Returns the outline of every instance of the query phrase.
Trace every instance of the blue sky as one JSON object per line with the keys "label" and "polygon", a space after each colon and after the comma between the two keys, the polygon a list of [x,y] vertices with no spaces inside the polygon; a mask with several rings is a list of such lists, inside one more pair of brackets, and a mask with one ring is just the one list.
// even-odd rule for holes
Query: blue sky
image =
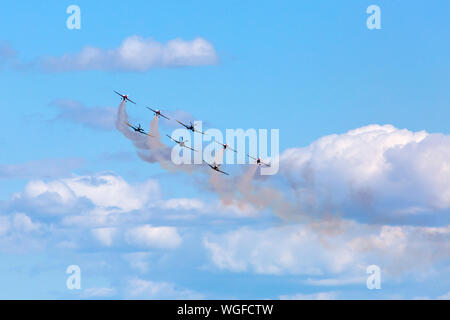
{"label": "blue sky", "polygon": [[[349,1],[321,1],[225,1],[158,2],[154,1],[61,1],[6,3],[1,8],[0,84],[3,89],[0,168],[0,279],[10,290],[0,290],[0,298],[316,298],[382,298],[449,297],[449,234],[450,187],[449,183],[450,143],[448,126],[450,94],[448,89],[450,45],[445,40],[450,27],[446,14],[450,8],[447,1]],[[269,179],[255,178],[254,191],[261,186],[280,190],[284,200],[301,196],[292,211],[315,217],[311,223],[300,223],[291,211],[287,219],[277,204],[261,205],[253,200],[238,208],[224,205],[215,189],[207,183],[209,171],[172,173],[138,158],[132,143],[116,130],[112,121],[120,101],[112,90],[128,93],[139,105],[126,105],[129,118],[146,126],[153,117],[143,105],[154,105],[175,115],[182,111],[213,129],[257,128],[280,129],[280,174]],[[130,66],[144,63],[138,54],[119,68],[109,60],[92,62],[85,70],[61,70],[44,67],[49,56],[62,65],[66,54],[74,57],[66,66],[77,60],[77,54],[87,46],[105,51],[120,48],[126,39],[135,36],[164,45],[177,38],[188,44],[198,38],[210,47],[214,61],[196,60],[189,51],[179,64],[150,65],[139,71]],[[382,290],[367,290],[365,268],[372,263],[380,266],[383,273]],[[82,290],[66,289],[67,265],[78,264],[82,271]],[[66,29],[66,8],[73,3],[81,7],[81,30]],[[368,30],[366,8],[373,3],[380,6],[382,30]],[[161,125],[161,133],[168,133],[175,128]],[[236,181],[243,169],[231,169]],[[310,171],[314,184],[304,176]]]}

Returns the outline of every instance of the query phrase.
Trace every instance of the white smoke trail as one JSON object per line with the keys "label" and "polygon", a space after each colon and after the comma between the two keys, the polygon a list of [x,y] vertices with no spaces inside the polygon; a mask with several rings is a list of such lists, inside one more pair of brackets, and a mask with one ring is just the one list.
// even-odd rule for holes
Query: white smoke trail
{"label": "white smoke trail", "polygon": [[128,117],[126,110],[126,102],[122,101],[119,106],[118,111],[116,122],[116,128],[127,138],[132,141],[136,148],[141,149],[147,149],[146,137],[139,133],[131,131],[127,124],[129,122]]}
{"label": "white smoke trail", "polygon": [[155,117],[151,120],[149,134],[154,137],[147,136],[137,132],[133,132],[128,126],[128,117],[126,109],[126,102],[122,101],[119,106],[116,122],[116,128],[128,139],[133,142],[134,146],[138,149],[137,152],[138,156],[143,160],[150,163],[159,163],[163,169],[167,170],[170,172],[182,171],[187,172],[193,172],[198,166],[176,165],[171,161],[171,154],[172,148],[169,147],[162,143],[159,131],[159,117]]}

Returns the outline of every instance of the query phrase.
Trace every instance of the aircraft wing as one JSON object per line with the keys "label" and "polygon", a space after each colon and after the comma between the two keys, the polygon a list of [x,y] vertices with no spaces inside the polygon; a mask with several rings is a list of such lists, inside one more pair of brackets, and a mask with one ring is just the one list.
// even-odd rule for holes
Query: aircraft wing
{"label": "aircraft wing", "polygon": [[230,175],[229,174],[225,172],[220,170],[221,169],[213,169],[215,170],[226,175]]}
{"label": "aircraft wing", "polygon": [[149,107],[145,107],[150,110],[156,114],[156,110],[153,109]]}
{"label": "aircraft wing", "polygon": [[257,159],[249,155],[247,155],[248,157],[256,161],[257,161]]}
{"label": "aircraft wing", "polygon": [[269,164],[271,163],[268,164],[264,162],[261,161],[261,163],[267,166],[268,167],[272,166]]}
{"label": "aircraft wing", "polygon": [[172,140],[177,143],[179,143],[179,141],[177,141],[170,136],[166,134],[166,136],[170,138]]}
{"label": "aircraft wing", "polygon": [[143,134],[150,137],[154,137],[154,136],[148,133],[142,132],[141,133]]}
{"label": "aircraft wing", "polygon": [[138,129],[127,122],[126,124],[128,124],[126,125],[135,130],[136,130]]}
{"label": "aircraft wing", "polygon": [[177,120],[176,119],[177,122],[186,128],[188,128],[188,126],[181,122]]}
{"label": "aircraft wing", "polygon": [[184,147],[196,152],[198,151],[190,147],[184,145]]}
{"label": "aircraft wing", "polygon": [[115,93],[122,97],[123,97],[123,95],[114,90],[113,90]]}
{"label": "aircraft wing", "polygon": [[195,129],[192,131],[199,133],[203,135],[207,135],[205,133]]}
{"label": "aircraft wing", "polygon": [[165,119],[170,120],[169,118],[162,114],[159,115],[165,118]]}
{"label": "aircraft wing", "polygon": [[225,145],[221,143],[216,140],[215,141],[216,143],[224,147],[225,147]]}
{"label": "aircraft wing", "polygon": [[134,104],[137,104],[135,102],[128,98],[127,99],[127,100]]}
{"label": "aircraft wing", "polygon": [[214,167],[210,164],[204,160],[202,161],[210,167],[210,168],[214,169]]}

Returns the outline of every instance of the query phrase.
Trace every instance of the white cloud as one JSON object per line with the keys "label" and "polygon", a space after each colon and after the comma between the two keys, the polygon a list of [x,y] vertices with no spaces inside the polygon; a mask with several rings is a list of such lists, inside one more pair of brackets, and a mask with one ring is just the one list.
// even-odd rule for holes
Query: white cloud
{"label": "white cloud", "polygon": [[225,205],[222,201],[218,200],[208,202],[197,198],[173,198],[165,200],[161,200],[155,203],[153,207],[169,211],[163,215],[168,220],[188,220],[201,218],[202,219],[226,219],[255,217],[258,215],[256,210],[249,204],[233,205]]}
{"label": "white cloud", "polygon": [[156,181],[150,180],[133,186],[129,184],[121,177],[113,174],[104,173],[91,176],[78,176],[70,178],[54,180],[47,182],[40,180],[35,180],[28,183],[23,192],[18,193],[13,196],[13,201],[21,206],[25,203],[42,211],[48,213],[67,214],[72,212],[81,203],[89,201],[89,204],[84,204],[84,209],[88,208],[92,213],[100,216],[112,213],[119,213],[128,212],[145,208],[150,200],[155,199],[159,197],[159,187]]}
{"label": "white cloud", "polygon": [[64,180],[64,182],[71,191],[78,197],[84,197],[92,201],[93,204],[102,208],[116,208],[120,211],[125,212],[142,209],[151,198],[159,195],[159,188],[157,183],[153,180],[149,180],[140,185],[132,186],[125,181],[122,177],[110,174],[95,176],[82,176]]}
{"label": "white cloud", "polygon": [[81,295],[82,298],[107,298],[116,295],[116,290],[113,288],[102,287],[100,288],[91,288],[85,289]]}
{"label": "white cloud", "polygon": [[177,247],[181,244],[182,240],[175,227],[153,227],[150,225],[144,225],[128,230],[125,236],[126,241],[130,244],[152,248],[167,248],[172,249]]}
{"label": "white cloud", "polygon": [[108,247],[112,245],[115,237],[117,233],[117,229],[115,228],[98,228],[91,230],[92,233],[95,239],[96,239],[103,245]]}
{"label": "white cloud", "polygon": [[439,300],[450,300],[450,291],[448,292],[447,293],[442,295],[436,298]]}
{"label": "white cloud", "polygon": [[61,57],[47,57],[40,60],[39,63],[45,70],[52,71],[106,70],[109,71],[134,71],[143,72],[155,67],[172,67],[189,66],[210,65],[218,63],[218,57],[213,45],[203,38],[197,38],[191,41],[180,39],[171,40],[164,44],[151,39],[147,39],[137,36],[132,36],[125,39],[118,48],[106,50],[89,46],[85,47],[77,54],[66,54]]}
{"label": "white cloud", "polygon": [[35,223],[33,223],[30,217],[23,213],[16,213],[12,218],[14,228],[18,231],[25,232],[29,232],[37,230],[40,228],[39,224]]}
{"label": "white cloud", "polygon": [[41,236],[46,233],[47,229],[43,224],[33,221],[26,213],[13,213],[8,215],[0,215],[0,252],[24,253],[39,250],[45,247],[45,241]]}
{"label": "white cloud", "polygon": [[333,292],[321,292],[317,293],[307,294],[300,293],[292,295],[285,295],[279,296],[280,300],[332,300],[336,299],[337,295],[337,293]]}
{"label": "white cloud", "polygon": [[[204,238],[204,246],[209,251],[212,263],[220,269],[236,272],[252,272],[258,274],[290,274],[319,276],[328,275],[324,280],[310,280],[310,284],[323,285],[337,285],[353,283],[358,279],[366,276],[366,267],[374,263],[381,267],[387,276],[405,275],[412,272],[416,272],[424,277],[433,272],[433,265],[448,259],[450,250],[450,227],[435,228],[427,227],[397,227],[387,226],[377,227],[349,222],[345,222],[344,232],[340,234],[327,235],[323,230],[317,230],[310,226],[302,225],[293,225],[260,229],[241,228],[235,231],[225,233],[221,235],[210,235]],[[337,278],[336,282],[330,281],[330,275]]]}
{"label": "white cloud", "polygon": [[345,246],[336,247],[328,251],[322,250],[321,240],[317,234],[305,227],[298,225],[292,225],[259,230],[257,229],[243,228],[217,236],[212,235],[205,237],[204,242],[205,247],[210,253],[212,262],[221,269],[239,272],[253,272],[259,274],[297,274],[320,275],[326,272],[336,273],[342,271],[353,262],[352,255]]}
{"label": "white cloud", "polygon": [[30,233],[38,230],[42,227],[39,223],[33,222],[31,218],[27,214],[23,213],[14,213],[10,215],[0,216],[0,236],[5,234],[9,232]]}
{"label": "white cloud", "polygon": [[204,202],[198,199],[192,198],[174,198],[163,201],[160,207],[164,209],[173,210],[192,210],[201,211],[205,209],[205,206]]}
{"label": "white cloud", "polygon": [[287,177],[296,183],[299,192],[312,194],[317,198],[331,197],[334,204],[340,204],[348,208],[355,204],[379,209],[379,212],[403,214],[415,214],[423,212],[450,208],[450,135],[430,134],[424,131],[416,132],[396,128],[390,125],[370,125],[341,134],[335,134],[320,138],[307,147],[288,149],[281,156],[281,169]]}
{"label": "white cloud", "polygon": [[190,290],[177,288],[174,284],[165,282],[155,282],[136,278],[129,280],[127,288],[127,297],[133,299],[204,299],[203,296]]}
{"label": "white cloud", "polygon": [[0,236],[2,236],[6,234],[9,230],[11,225],[9,217],[0,215]]}
{"label": "white cloud", "polygon": [[128,254],[124,255],[125,260],[127,261],[132,268],[137,270],[142,273],[146,273],[149,269],[150,265],[149,263],[150,253],[146,252],[135,252]]}
{"label": "white cloud", "polygon": [[348,277],[328,278],[316,279],[312,278],[308,278],[305,282],[306,284],[316,286],[339,286],[356,284],[361,285],[365,285],[367,278],[366,274],[365,276],[355,277]]}

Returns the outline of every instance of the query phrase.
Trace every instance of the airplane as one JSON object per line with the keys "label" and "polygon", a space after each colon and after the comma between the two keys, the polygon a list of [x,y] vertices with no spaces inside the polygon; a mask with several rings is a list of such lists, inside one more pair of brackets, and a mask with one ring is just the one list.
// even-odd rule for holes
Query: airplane
{"label": "airplane", "polygon": [[225,172],[220,170],[220,166],[222,165],[218,164],[217,165],[214,161],[212,165],[207,162],[203,160],[203,162],[204,162],[212,169],[218,172],[222,173],[226,175],[230,175],[229,174]]}
{"label": "airplane", "polygon": [[145,107],[150,110],[154,113],[155,113],[156,118],[157,117],[161,116],[168,120],[170,120],[169,118],[162,114],[161,115],[161,111],[158,109],[159,110],[155,110],[149,107]]}
{"label": "airplane", "polygon": [[224,150],[228,149],[236,153],[237,153],[237,151],[231,148],[230,148],[228,144],[223,144],[217,141],[214,141],[217,143],[221,145],[222,145]]}
{"label": "airplane", "polygon": [[202,134],[206,134],[202,132],[195,129],[195,127],[192,123],[191,121],[190,124],[191,125],[187,125],[177,120],[176,121],[187,129],[193,132],[197,132]]}
{"label": "airplane", "polygon": [[182,136],[179,141],[176,140],[171,137],[172,136],[166,135],[168,137],[175,142],[181,146],[179,147],[184,147],[196,152],[198,151],[190,147],[185,145],[185,142],[188,142],[188,140],[184,141],[183,140]]}
{"label": "airplane", "polygon": [[134,104],[136,104],[136,103],[128,98],[128,95],[123,95],[118,92],[114,90],[113,90],[115,93],[122,97],[123,101],[126,101],[127,100]]}
{"label": "airplane", "polygon": [[262,165],[263,164],[268,167],[270,167],[270,163],[268,164],[262,161],[260,157],[256,158],[252,157],[253,156],[248,155],[249,158],[256,160],[256,162],[258,165]]}
{"label": "airplane", "polygon": [[127,122],[127,126],[128,126],[134,130],[134,131],[150,137],[154,137],[154,136],[149,134],[144,131],[140,124],[138,124],[138,127],[136,127],[128,123]]}

